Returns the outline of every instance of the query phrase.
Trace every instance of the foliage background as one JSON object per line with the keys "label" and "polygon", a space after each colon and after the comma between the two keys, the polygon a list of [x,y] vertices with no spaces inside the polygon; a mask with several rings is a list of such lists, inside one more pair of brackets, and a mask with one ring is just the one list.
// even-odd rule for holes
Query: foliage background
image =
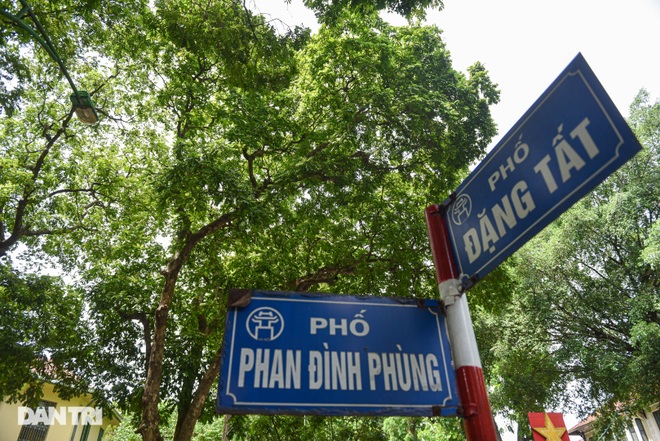
{"label": "foliage background", "polygon": [[[415,25],[391,27],[378,18],[377,9],[387,8],[418,17],[426,6],[442,7],[437,1],[374,2],[308,1],[324,23],[317,35],[299,27],[278,34],[264,18],[252,14],[242,2],[177,0],[107,2],[56,0],[30,3],[80,88],[91,91],[102,121],[91,128],[76,122],[66,99],[70,92],[54,64],[29,37],[3,18],[0,43],[0,339],[0,395],[9,400],[36,403],[42,381],[56,380],[62,395],[92,389],[100,404],[117,406],[132,415],[125,422],[147,439],[231,436],[235,439],[312,437],[322,439],[459,439],[456,421],[384,418],[213,417],[213,397],[228,289],[237,287],[435,298],[436,289],[429,256],[422,208],[450,193],[467,174],[469,165],[482,156],[496,130],[488,109],[500,96],[483,65],[476,63],[464,74],[454,69],[438,28]],[[659,107],[643,90],[632,105],[630,122],[646,150],[469,293],[493,408],[521,423],[528,411],[565,406],[583,415],[598,409],[606,416],[632,411],[658,400],[659,310],[657,269],[659,264],[658,189]],[[117,439],[133,439],[124,425],[112,435]],[[58,275],[44,275],[44,268],[55,267]],[[1,7],[16,10],[17,2],[4,2]]]}

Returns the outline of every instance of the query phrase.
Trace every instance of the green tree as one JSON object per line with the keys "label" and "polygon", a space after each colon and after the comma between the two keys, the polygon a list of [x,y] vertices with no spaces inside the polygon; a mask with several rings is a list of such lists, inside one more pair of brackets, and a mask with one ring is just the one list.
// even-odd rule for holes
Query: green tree
{"label": "green tree", "polygon": [[[5,16],[0,14],[0,76],[3,80],[0,90],[0,105],[4,110],[0,135],[0,256],[4,256],[21,241],[34,243],[44,236],[62,234],[85,227],[85,220],[103,200],[102,188],[114,186],[112,170],[99,169],[93,162],[106,154],[96,150],[94,137],[102,137],[108,131],[100,127],[84,130],[75,119],[68,98],[71,91],[56,63],[31,35]],[[114,47],[123,46],[126,41],[120,29],[141,32],[132,15],[144,7],[144,3],[129,1],[117,4],[73,0],[65,2],[31,2],[31,7],[79,87],[90,91],[94,97],[102,91],[109,93],[99,100],[101,114],[108,99],[115,99],[107,84],[124,67],[121,59],[108,68],[106,58],[112,56]],[[5,2],[0,7],[11,14],[17,14],[22,6],[17,2]],[[23,20],[34,29],[36,27],[27,16]]]}
{"label": "green tree", "polygon": [[122,415],[122,421],[117,425],[108,427],[104,435],[103,440],[108,441],[140,441],[140,436],[135,432],[133,420],[134,416],[130,414]]}
{"label": "green tree", "polygon": [[[72,132],[70,109],[59,102],[64,86],[56,74],[42,67],[36,51],[24,60],[38,80],[21,85],[19,111],[2,115],[3,160],[12,167],[2,168],[2,237],[8,251],[22,241],[32,254],[39,250],[57,258],[64,269],[74,275],[88,305],[94,349],[75,371],[110,400],[140,416],[139,431],[144,440],[160,440],[168,430],[176,440],[191,440],[197,420],[208,421],[214,412],[208,396],[217,377],[228,287],[248,287],[305,291],[333,289],[336,293],[435,296],[422,208],[454,189],[470,163],[482,154],[495,130],[487,108],[499,98],[482,65],[477,64],[465,75],[455,71],[437,28],[419,26],[396,28],[383,23],[375,13],[342,11],[314,37],[301,28],[279,36],[263,17],[253,15],[238,1],[161,0],[149,6],[135,3],[134,12],[101,18],[102,6],[74,22],[74,31],[67,34],[52,24],[57,40],[72,56],[85,53],[85,64],[77,65],[95,98],[104,120],[90,131]],[[311,420],[320,434],[379,433],[379,420],[233,417],[225,421],[238,433],[298,433]],[[83,32],[89,26],[99,33],[89,37]]]}
{"label": "green tree", "polygon": [[424,18],[426,9],[431,8],[436,8],[441,9],[445,6],[442,0],[342,0],[304,0],[304,4],[315,11],[317,16],[322,23],[334,24],[345,10],[350,8],[359,13],[364,13],[368,14],[375,11],[385,10],[397,13],[409,19],[410,20]]}
{"label": "green tree", "polygon": [[[29,34],[3,15],[0,19],[0,103],[2,110],[0,117],[0,257],[2,312],[0,317],[3,352],[0,397],[34,404],[39,399],[43,381],[56,381],[56,387],[63,397],[87,389],[93,379],[81,375],[93,351],[90,344],[94,340],[85,319],[83,294],[55,277],[34,275],[40,271],[39,249],[57,254],[57,249],[46,249],[45,237],[62,235],[91,227],[103,204],[108,202],[106,190],[116,184],[114,171],[98,158],[106,157],[108,145],[92,142],[94,135],[102,137],[108,132],[98,127],[84,129],[75,118],[67,97],[71,92],[56,64]],[[31,2],[33,8],[78,85],[97,93],[104,88],[104,80],[112,75],[109,69],[93,68],[106,48],[117,41],[106,29],[110,22],[121,28],[132,14],[118,5],[71,1],[65,3]],[[3,2],[0,7],[12,14],[22,9],[18,2]],[[125,2],[129,10],[138,3]]]}
{"label": "green tree", "polygon": [[86,391],[88,385],[85,379],[78,377],[78,364],[89,356],[90,347],[87,343],[91,336],[83,318],[83,300],[81,294],[67,287],[57,278],[30,274],[21,274],[4,264],[0,264],[0,351],[3,355],[0,359],[0,396],[11,402],[20,402],[36,406],[43,395],[42,387],[45,381],[54,382],[56,391],[64,398]]}
{"label": "green tree", "polygon": [[[524,412],[564,406],[568,400],[582,404],[578,410],[585,414],[600,410],[606,421],[623,406],[630,411],[643,408],[658,400],[660,349],[660,282],[657,269],[658,229],[660,212],[658,182],[660,178],[660,102],[651,103],[648,92],[641,91],[631,106],[629,122],[645,149],[535,238],[508,263],[509,279],[512,283],[512,297],[500,311],[481,323],[496,336],[490,345],[493,358],[491,371],[495,402],[522,421]],[[521,386],[528,392],[520,395]]]}

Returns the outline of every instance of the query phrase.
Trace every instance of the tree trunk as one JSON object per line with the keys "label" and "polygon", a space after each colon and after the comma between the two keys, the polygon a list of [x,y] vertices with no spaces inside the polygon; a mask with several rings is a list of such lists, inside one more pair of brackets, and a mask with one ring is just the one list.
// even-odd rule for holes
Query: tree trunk
{"label": "tree trunk", "polygon": [[155,313],[154,335],[152,340],[144,391],[141,401],[142,407],[142,420],[138,432],[142,434],[143,441],[163,441],[159,428],[160,419],[158,409],[160,389],[162,376],[165,347],[165,337],[169,312],[180,266],[175,271],[167,272],[165,285],[162,292],[160,303]]}
{"label": "tree trunk", "polygon": [[[165,280],[159,305],[155,313],[154,329],[143,396],[141,400],[142,410],[142,419],[138,431],[142,436],[143,441],[163,441],[159,428],[160,420],[158,410],[163,369],[163,364],[165,349],[165,336],[167,328],[169,312],[180,271],[197,244],[206,237],[229,225],[238,212],[232,212],[221,216],[193,233],[183,231],[179,236],[182,241],[180,251],[175,254],[162,272]],[[216,370],[215,377],[219,366],[219,350],[193,398],[189,411],[190,418],[197,414],[192,423],[193,429],[201,410],[205,397],[211,389],[209,385],[203,398],[198,398],[196,393],[201,392],[203,383],[211,371]],[[194,409],[196,400],[202,400],[198,411]],[[217,363],[218,367],[211,369]],[[208,381],[212,382],[213,378]]]}
{"label": "tree trunk", "polygon": [[222,441],[229,441],[229,436],[228,438],[229,432],[229,423],[231,416],[232,415],[226,414],[225,413],[224,417]]}
{"label": "tree trunk", "polygon": [[160,401],[160,390],[162,378],[165,347],[165,338],[168,322],[169,313],[179,273],[190,254],[196,243],[188,240],[182,248],[181,252],[175,254],[162,273],[165,278],[165,283],[161,293],[161,300],[155,313],[154,332],[152,340],[144,391],[141,401],[142,407],[142,420],[138,432],[142,434],[143,441],[163,441],[159,428],[160,418],[159,419],[158,405]]}
{"label": "tree trunk", "polygon": [[412,441],[416,441],[418,440],[417,431],[417,420],[413,417],[409,417],[408,420],[408,432],[411,436]]}
{"label": "tree trunk", "polygon": [[188,441],[192,438],[194,429],[203,409],[206,399],[209,394],[211,388],[218,375],[219,371],[222,347],[216,353],[209,367],[200,382],[195,392],[185,417],[177,428],[174,434],[174,441]]}

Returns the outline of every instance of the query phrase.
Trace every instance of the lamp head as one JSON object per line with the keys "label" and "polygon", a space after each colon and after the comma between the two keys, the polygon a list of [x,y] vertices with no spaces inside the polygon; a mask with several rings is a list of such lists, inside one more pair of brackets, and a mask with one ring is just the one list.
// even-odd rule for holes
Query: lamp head
{"label": "lamp head", "polygon": [[91,125],[98,122],[98,116],[90,95],[87,91],[75,91],[70,97],[75,113],[82,123]]}

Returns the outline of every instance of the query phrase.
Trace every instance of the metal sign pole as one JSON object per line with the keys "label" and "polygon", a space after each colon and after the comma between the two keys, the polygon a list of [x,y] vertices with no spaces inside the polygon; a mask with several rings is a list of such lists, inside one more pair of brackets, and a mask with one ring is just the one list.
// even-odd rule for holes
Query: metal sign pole
{"label": "metal sign pole", "polygon": [[426,217],[428,232],[441,299],[445,305],[448,334],[456,371],[458,394],[461,402],[464,425],[468,441],[497,441],[498,439],[488,399],[477,345],[466,296],[461,289],[450,245],[445,221],[442,215],[442,206],[433,205],[426,208]]}

